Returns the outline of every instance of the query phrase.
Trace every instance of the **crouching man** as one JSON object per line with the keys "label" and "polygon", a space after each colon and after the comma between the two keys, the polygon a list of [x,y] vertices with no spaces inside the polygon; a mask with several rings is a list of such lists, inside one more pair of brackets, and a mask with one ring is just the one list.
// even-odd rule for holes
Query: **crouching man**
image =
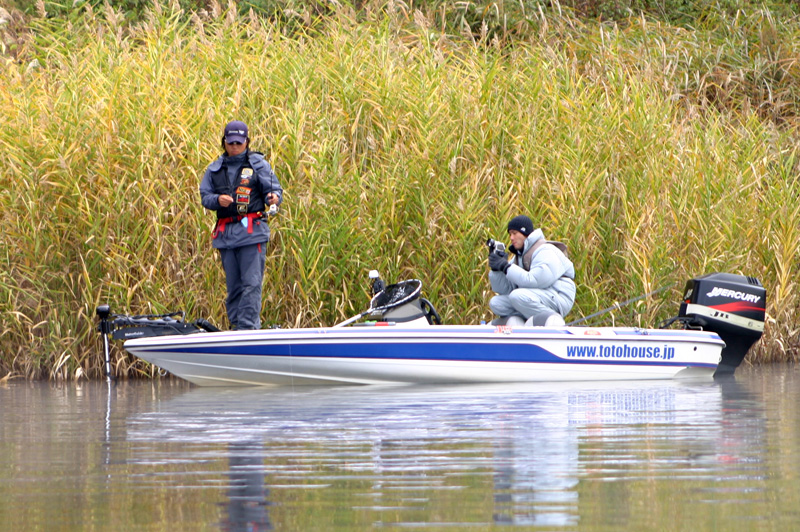
{"label": "crouching man", "polygon": [[490,300],[490,307],[493,313],[499,317],[491,323],[521,326],[557,326],[565,324],[564,318],[572,308],[576,296],[575,274],[573,265],[566,255],[566,248],[563,244],[546,241],[541,229],[534,229],[531,219],[524,215],[513,218],[508,224],[508,232],[511,243],[509,251],[512,256],[510,263],[505,252],[490,250],[489,259],[491,289],[498,294]]}

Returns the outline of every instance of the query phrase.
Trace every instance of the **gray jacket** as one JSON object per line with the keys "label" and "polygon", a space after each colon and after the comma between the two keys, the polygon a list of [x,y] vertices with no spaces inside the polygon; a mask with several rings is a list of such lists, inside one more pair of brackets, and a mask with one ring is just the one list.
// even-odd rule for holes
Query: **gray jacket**
{"label": "gray jacket", "polygon": [[532,254],[530,270],[526,270],[523,266],[523,255],[539,240],[544,238],[543,232],[539,229],[535,229],[526,239],[522,255],[515,256],[514,261],[506,273],[493,271],[488,272],[492,290],[501,295],[506,295],[518,288],[553,290],[571,307],[574,302],[576,293],[576,286],[574,282],[575,273],[573,264],[559,249],[550,244],[543,245]]}
{"label": "gray jacket", "polygon": [[[229,249],[249,245],[269,242],[270,230],[266,218],[252,220],[247,223],[252,227],[247,227],[239,221],[225,224],[224,231],[216,232],[212,242],[214,248]],[[199,186],[202,204],[206,209],[217,211],[221,209],[218,198],[220,194],[216,192],[211,175],[217,173],[223,168],[223,162],[227,168],[228,181],[233,187],[233,182],[239,174],[240,169],[244,166],[245,159],[244,155],[229,157],[224,154],[208,166]],[[280,205],[283,192],[277,177],[269,164],[261,154],[251,151],[247,151],[248,161],[254,172],[254,179],[258,180],[265,204],[267,204],[266,195],[270,192],[278,196]]]}

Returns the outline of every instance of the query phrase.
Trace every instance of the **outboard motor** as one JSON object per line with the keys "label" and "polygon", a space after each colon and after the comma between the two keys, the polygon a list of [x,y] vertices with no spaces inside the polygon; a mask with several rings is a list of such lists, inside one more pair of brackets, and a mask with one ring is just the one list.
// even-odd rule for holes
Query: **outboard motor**
{"label": "outboard motor", "polygon": [[732,374],[741,363],[752,345],[761,338],[764,329],[766,302],[766,290],[756,278],[724,273],[713,273],[689,280],[686,285],[683,298],[677,319],[690,328],[696,327],[715,332],[722,338],[726,345],[722,352],[722,359],[714,375]]}

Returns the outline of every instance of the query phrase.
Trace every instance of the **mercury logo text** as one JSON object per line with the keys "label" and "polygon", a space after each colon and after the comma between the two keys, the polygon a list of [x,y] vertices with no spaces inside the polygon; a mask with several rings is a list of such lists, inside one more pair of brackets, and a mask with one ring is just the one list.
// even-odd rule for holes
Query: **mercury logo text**
{"label": "mercury logo text", "polygon": [[722,296],[747,302],[756,303],[762,298],[754,294],[749,294],[744,292],[715,287],[707,294],[707,297],[713,297]]}

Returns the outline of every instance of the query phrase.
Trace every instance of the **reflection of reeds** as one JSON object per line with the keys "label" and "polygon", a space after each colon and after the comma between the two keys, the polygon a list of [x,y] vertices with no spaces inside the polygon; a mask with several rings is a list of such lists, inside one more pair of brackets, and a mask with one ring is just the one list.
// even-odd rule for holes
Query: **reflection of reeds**
{"label": "reflection of reeds", "polygon": [[[676,312],[683,281],[716,270],[758,276],[769,290],[770,323],[757,355],[763,360],[797,358],[797,298],[794,294],[800,226],[795,138],[774,123],[786,123],[797,96],[786,91],[773,94],[771,116],[763,107],[733,106],[721,96],[745,88],[711,76],[720,70],[704,63],[716,41],[699,31],[690,34],[634,21],[626,31],[570,26],[560,17],[542,19],[532,42],[484,47],[424,29],[424,17],[374,17],[357,24],[344,17],[311,35],[285,35],[279,27],[226,13],[215,20],[181,17],[163,7],[137,26],[123,28],[114,13],[90,14],[67,23],[45,18],[34,23],[35,41],[21,53],[22,64],[5,63],[2,72],[0,150],[3,235],[0,304],[3,370],[23,375],[68,378],[102,371],[93,313],[101,301],[120,312],[145,313],[179,309],[223,324],[224,277],[209,243],[213,216],[200,207],[197,186],[204,167],[217,155],[221,126],[234,116],[250,123],[255,147],[266,151],[286,189],[286,203],[275,225],[265,286],[264,319],[285,326],[332,324],[366,308],[366,272],[377,267],[387,280],[422,277],[425,295],[439,307],[447,323],[489,319],[484,240],[504,237],[505,222],[516,213],[529,213],[552,238],[567,242],[578,270],[579,298],[571,319],[675,281],[675,290],[608,317],[627,324],[649,325]],[[121,375],[150,375],[153,371],[115,348],[115,371]],[[796,78],[797,65],[771,65]],[[738,53],[732,36],[728,54]]]}

